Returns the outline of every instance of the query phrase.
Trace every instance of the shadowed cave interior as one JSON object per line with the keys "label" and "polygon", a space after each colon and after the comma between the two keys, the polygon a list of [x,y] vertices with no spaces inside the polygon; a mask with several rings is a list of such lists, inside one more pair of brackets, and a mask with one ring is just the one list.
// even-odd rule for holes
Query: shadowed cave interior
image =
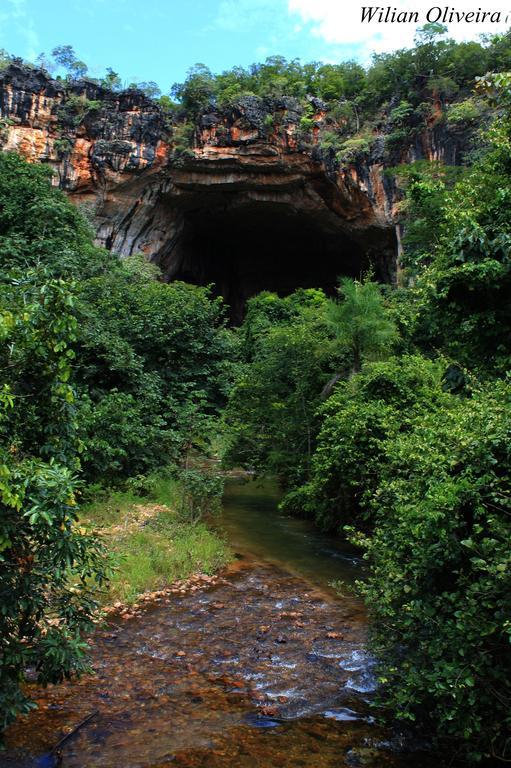
{"label": "shadowed cave interior", "polygon": [[[185,211],[181,234],[172,251],[172,270],[167,271],[167,277],[202,285],[213,283],[215,293],[223,296],[230,309],[231,322],[238,323],[242,320],[247,299],[263,290],[274,291],[283,297],[299,288],[321,287],[330,295],[334,295],[339,276],[345,275],[357,277],[369,268],[370,261],[363,248],[352,240],[340,227],[341,220],[332,222],[332,216],[311,215],[287,205],[264,202],[237,207],[219,206],[202,206]],[[378,279],[385,279],[384,275],[377,275]]]}

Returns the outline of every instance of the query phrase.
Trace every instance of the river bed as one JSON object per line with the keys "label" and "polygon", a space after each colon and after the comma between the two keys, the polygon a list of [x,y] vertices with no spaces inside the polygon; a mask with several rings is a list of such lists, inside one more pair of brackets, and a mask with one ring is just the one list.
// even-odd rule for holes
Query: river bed
{"label": "river bed", "polygon": [[[163,598],[127,622],[117,618],[95,636],[92,648],[95,675],[36,692],[39,708],[8,730],[7,751],[0,759],[0,764],[14,768],[33,767],[67,730],[94,710],[99,713],[62,748],[63,768],[163,768],[168,765],[195,768],[337,768],[362,765],[404,768],[431,766],[426,755],[399,751],[397,738],[375,724],[369,701],[376,685],[372,660],[365,650],[366,618],[362,603],[348,588],[362,573],[362,566],[355,553],[315,530],[309,522],[288,518],[277,511],[278,489],[268,483],[237,481],[227,486],[220,525],[237,555],[236,563],[212,586],[193,593]],[[340,595],[333,582],[343,582]]]}

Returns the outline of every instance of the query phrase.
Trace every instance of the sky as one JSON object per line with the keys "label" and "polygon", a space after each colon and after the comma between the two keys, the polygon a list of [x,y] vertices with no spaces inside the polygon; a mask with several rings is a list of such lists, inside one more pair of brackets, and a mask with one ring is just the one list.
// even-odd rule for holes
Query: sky
{"label": "sky", "polygon": [[[173,83],[183,81],[188,68],[199,61],[217,72],[239,64],[244,66],[276,54],[305,61],[319,60],[330,62],[355,59],[364,64],[369,62],[372,52],[391,50],[412,44],[416,23],[361,23],[361,10],[370,0],[0,0],[0,47],[31,61],[41,52],[49,53],[57,45],[70,44],[88,65],[91,76],[101,76],[109,66],[120,74],[125,82],[155,80],[166,93]],[[500,24],[488,19],[482,23],[454,23],[448,27],[451,35],[457,39],[476,39],[479,34],[503,31],[511,25],[506,21],[511,5],[506,10],[503,0],[482,0],[471,4],[471,0],[455,0],[445,7],[459,11],[502,11]],[[426,21],[425,14],[438,0],[394,0],[390,8],[419,12],[421,23]]]}

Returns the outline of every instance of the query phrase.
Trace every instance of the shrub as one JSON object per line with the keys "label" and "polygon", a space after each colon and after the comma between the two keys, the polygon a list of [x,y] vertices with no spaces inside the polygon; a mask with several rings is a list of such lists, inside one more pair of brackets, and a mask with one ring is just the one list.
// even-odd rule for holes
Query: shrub
{"label": "shrub", "polygon": [[26,712],[33,706],[24,685],[26,669],[33,667],[41,684],[55,683],[87,668],[82,634],[93,627],[97,590],[106,578],[107,564],[100,542],[77,525],[76,501],[78,460],[74,403],[75,393],[70,383],[71,365],[74,354],[71,348],[76,329],[72,294],[62,280],[52,280],[40,272],[26,274],[24,280],[9,284],[6,278],[0,286],[0,318],[2,386],[0,396],[0,632],[2,639],[0,654],[0,730],[9,724],[19,712]]}
{"label": "shrub", "polygon": [[173,150],[175,158],[193,157],[193,153],[192,149],[195,132],[195,127],[193,123],[187,121],[172,127]]}
{"label": "shrub", "polygon": [[361,157],[368,154],[370,151],[373,139],[372,134],[360,134],[343,141],[337,155],[337,160],[343,165],[345,165],[356,162]]}
{"label": "shrub", "polygon": [[291,511],[295,510],[314,517],[323,528],[339,528],[345,523],[358,520],[366,525],[372,520],[373,512],[369,505],[372,493],[376,490],[385,462],[388,443],[402,430],[406,430],[419,414],[431,407],[435,397],[441,397],[440,383],[442,367],[419,356],[406,356],[379,363],[367,364],[361,373],[338,384],[334,393],[321,408],[319,415],[321,423],[312,460],[310,480],[301,490],[285,499],[283,507]]}
{"label": "shrub", "polygon": [[447,124],[452,127],[469,127],[475,123],[482,115],[482,104],[473,98],[469,98],[465,100],[451,105],[447,111]]}
{"label": "shrub", "polygon": [[384,700],[398,718],[415,721],[439,735],[461,741],[468,756],[475,760],[486,754],[506,758],[506,748],[511,732],[511,657],[508,650],[511,637],[511,590],[509,540],[511,529],[510,471],[511,467],[511,387],[509,382],[502,382],[473,391],[471,398],[447,396],[440,407],[423,413],[412,430],[398,431],[387,445],[385,471],[371,504],[376,524],[374,535],[363,538],[371,564],[370,576],[362,588],[369,602],[373,623],[373,640],[380,662]]}

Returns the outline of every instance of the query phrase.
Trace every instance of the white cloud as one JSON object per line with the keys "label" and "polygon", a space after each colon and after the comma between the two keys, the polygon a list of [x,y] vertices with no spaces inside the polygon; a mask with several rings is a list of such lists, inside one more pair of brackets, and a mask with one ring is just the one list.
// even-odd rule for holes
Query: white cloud
{"label": "white cloud", "polygon": [[456,0],[448,5],[435,6],[435,0],[396,0],[389,6],[375,6],[385,11],[388,7],[398,13],[402,11],[418,11],[419,23],[392,23],[362,22],[362,8],[370,6],[372,0],[288,0],[288,12],[299,16],[303,23],[309,24],[313,35],[323,39],[327,44],[360,45],[368,57],[373,51],[381,52],[412,45],[416,28],[427,22],[426,15],[430,8],[453,9],[459,12],[478,11],[501,11],[501,20],[499,24],[493,23],[487,18],[485,22],[477,23],[456,22],[447,24],[450,36],[457,40],[476,39],[479,34],[501,32],[507,29],[511,20],[511,14],[497,4],[493,5],[492,0],[482,0],[477,4],[469,5]]}

